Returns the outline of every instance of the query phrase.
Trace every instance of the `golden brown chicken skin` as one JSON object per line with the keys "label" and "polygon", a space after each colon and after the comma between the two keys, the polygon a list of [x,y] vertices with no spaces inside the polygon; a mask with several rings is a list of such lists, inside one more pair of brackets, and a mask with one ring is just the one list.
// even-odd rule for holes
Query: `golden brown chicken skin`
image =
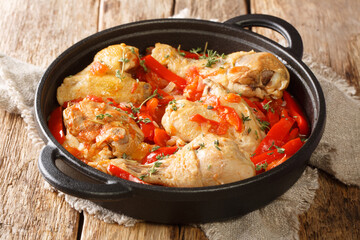
{"label": "golden brown chicken skin", "polygon": [[[57,99],[60,105],[63,105],[65,102],[80,98],[83,98],[89,95],[94,95],[104,99],[111,98],[118,102],[127,102],[140,103],[149,96],[151,95],[152,90],[150,85],[145,82],[140,82],[132,77],[132,71],[139,66],[139,57],[137,48],[123,44],[109,46],[97,53],[92,63],[82,71],[74,75],[66,77],[57,91]],[[102,66],[103,71],[96,71],[96,65]]]}
{"label": "golden brown chicken skin", "polygon": [[263,99],[269,97],[278,98],[282,98],[282,93],[287,87],[290,80],[287,68],[272,53],[262,52],[257,53],[253,51],[247,52],[242,51],[229,54],[230,55],[220,55],[214,54],[210,62],[209,58],[196,60],[183,57],[176,49],[168,45],[157,43],[152,52],[152,56],[158,61],[180,76],[184,77],[191,67],[197,67],[202,76],[220,84],[231,92],[239,93],[247,97],[255,97]]}
{"label": "golden brown chicken skin", "polygon": [[112,164],[124,170],[148,183],[162,185],[172,187],[200,187],[218,185],[242,180],[251,177],[255,175],[255,168],[249,157],[249,155],[240,149],[238,145],[233,140],[212,134],[203,135],[201,134],[191,142],[173,155],[150,164],[143,165],[136,162],[123,159],[115,159],[104,161],[97,163],[90,163],[90,165],[104,171],[108,170],[108,165]]}
{"label": "golden brown chicken skin", "polygon": [[[178,100],[176,103],[176,112],[171,105],[168,106],[162,119],[162,125],[169,135],[177,136],[182,140],[188,143],[203,133],[208,133],[210,126],[209,122],[200,124],[190,120],[192,116],[199,114],[205,118],[208,119],[219,122],[219,116],[213,109],[209,109],[207,105],[200,102],[193,102],[186,100]],[[231,103],[221,99],[221,105],[233,108],[242,119],[243,121],[243,128],[238,131],[233,127],[230,127],[227,131],[227,133],[220,136],[232,139],[245,151],[251,154],[257,147],[265,135],[264,131],[261,128],[255,116],[246,103],[242,101],[239,103]]]}
{"label": "golden brown chicken skin", "polygon": [[147,144],[143,143],[144,137],[142,132],[133,120],[123,111],[107,103],[94,101],[89,98],[86,98],[79,102],[72,103],[64,110],[63,115],[67,133],[65,145],[75,148],[82,153],[83,157],[89,161],[95,161],[117,157],[122,157],[126,156],[130,158],[140,160],[147,153]]}

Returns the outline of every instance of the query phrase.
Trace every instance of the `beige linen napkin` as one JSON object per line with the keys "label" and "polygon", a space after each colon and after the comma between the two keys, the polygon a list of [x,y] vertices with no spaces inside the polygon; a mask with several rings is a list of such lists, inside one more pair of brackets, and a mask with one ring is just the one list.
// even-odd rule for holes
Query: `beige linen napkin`
{"label": "beige linen napkin", "polygon": [[[309,209],[318,188],[318,177],[317,168],[322,169],[346,184],[360,185],[360,145],[355,143],[360,139],[360,128],[358,120],[360,116],[360,100],[352,96],[356,89],[347,85],[345,80],[328,68],[314,62],[307,56],[303,60],[313,71],[323,87],[327,104],[327,123],[324,135],[317,149],[310,160],[310,165],[317,167],[308,167],[296,184],[280,197],[265,207],[238,218],[223,222],[204,224],[199,225],[210,240],[225,239],[281,239],[298,238],[298,230],[299,226],[298,215]],[[27,126],[27,131],[34,144],[44,144],[36,132],[33,112],[33,103],[36,86],[44,71],[35,66],[17,60],[0,53],[0,108],[12,113],[21,114]],[[59,193],[59,195],[65,195],[65,199],[75,210],[87,212],[106,222],[113,222],[130,226],[140,221],[119,213],[112,212],[97,205],[90,201]]]}

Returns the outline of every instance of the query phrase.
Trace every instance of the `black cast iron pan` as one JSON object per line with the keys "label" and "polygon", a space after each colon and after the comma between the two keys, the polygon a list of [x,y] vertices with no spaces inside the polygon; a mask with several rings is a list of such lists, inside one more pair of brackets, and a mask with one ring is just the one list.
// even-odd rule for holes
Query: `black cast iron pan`
{"label": "black cast iron pan", "polygon": [[[118,26],[95,34],[75,44],[59,56],[49,67],[38,85],[35,102],[36,114],[39,131],[47,145],[42,150],[39,159],[39,169],[46,180],[54,187],[68,194],[90,200],[108,209],[144,220],[162,223],[188,223],[211,222],[239,216],[264,206],[282,194],[296,182],[303,172],[310,157],[321,138],[325,123],[325,105],[323,93],[318,82],[313,74],[301,60],[303,49],[301,37],[293,26],[281,19],[266,15],[245,15],[234,18],[222,23],[190,19],[161,19],[137,22]],[[180,43],[183,50],[201,46],[208,42],[208,49],[213,49],[225,54],[241,50],[267,51],[276,55],[288,68],[292,80],[288,90],[300,101],[310,121],[311,127],[311,134],[308,140],[298,152],[283,164],[267,172],[245,180],[219,186],[196,188],[173,188],[139,184],[108,175],[89,166],[72,156],[57,142],[48,129],[46,121],[51,111],[57,106],[56,97],[56,90],[66,76],[77,73],[92,62],[95,53],[111,44],[117,44],[122,42],[138,47],[140,51],[159,42],[177,47]],[[271,40],[245,29],[254,26],[260,26],[273,29],[283,35],[288,43],[288,47],[283,47]]]}

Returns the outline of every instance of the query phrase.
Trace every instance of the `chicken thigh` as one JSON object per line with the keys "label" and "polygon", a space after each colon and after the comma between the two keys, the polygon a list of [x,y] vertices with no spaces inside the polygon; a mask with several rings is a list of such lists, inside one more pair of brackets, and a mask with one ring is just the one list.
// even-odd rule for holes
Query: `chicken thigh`
{"label": "chicken thigh", "polygon": [[[83,98],[89,95],[94,95],[105,99],[107,98],[111,98],[118,102],[131,102],[139,104],[151,95],[152,90],[150,85],[145,82],[140,82],[132,77],[131,72],[133,69],[139,66],[138,51],[136,48],[122,44],[109,46],[97,53],[92,63],[79,73],[66,77],[57,91],[57,100],[61,106],[65,102],[80,98]],[[93,66],[101,62],[105,69],[101,74],[94,73],[92,70]]]}
{"label": "chicken thigh", "polygon": [[185,77],[190,68],[197,67],[202,78],[208,78],[215,82],[219,83],[228,90],[235,93],[239,93],[247,97],[257,97],[263,99],[268,97],[272,97],[276,99],[282,97],[282,93],[288,86],[290,79],[287,68],[271,53],[261,52],[257,53],[253,51],[247,52],[242,51],[233,53],[228,55],[219,55],[214,52],[206,57],[203,57],[198,60],[185,58],[174,48],[168,45],[157,43],[152,52],[152,56],[171,71],[182,77]]}
{"label": "chicken thigh", "polygon": [[107,169],[108,165],[112,164],[124,170],[148,183],[173,187],[200,187],[224,184],[242,180],[250,177],[255,176],[255,169],[254,165],[251,161],[248,154],[241,150],[237,144],[232,139],[217,136],[213,134],[208,134],[204,135],[200,134],[194,140],[174,154],[150,164],[143,165],[131,160],[121,159],[115,159],[103,161],[100,163],[90,163],[90,165],[101,170]]}
{"label": "chicken thigh", "polygon": [[[165,111],[165,113],[162,119],[162,124],[164,128],[169,135],[176,136],[186,142],[190,142],[202,133],[207,133],[210,127],[210,123],[205,123],[199,124],[189,119],[196,114],[200,114],[204,118],[219,122],[219,117],[217,113],[206,105],[200,102],[193,102],[183,99],[176,101],[176,112],[172,105],[168,105]],[[223,98],[220,98],[221,105],[233,108],[243,122],[243,129],[237,131],[234,127],[230,127],[225,135],[221,137],[226,137],[231,139],[237,143],[241,149],[251,154],[257,147],[265,135],[264,131],[261,127],[255,116],[243,99],[240,103],[233,103],[225,101]]]}
{"label": "chicken thigh", "polygon": [[144,137],[142,132],[133,120],[124,112],[120,109],[114,107],[104,102],[97,102],[85,97],[85,99],[79,102],[72,103],[63,111],[64,123],[67,130],[67,134],[65,143],[81,152],[84,158],[91,161],[116,157],[122,157],[127,156],[133,159],[142,159],[147,152],[147,144],[143,143]]}

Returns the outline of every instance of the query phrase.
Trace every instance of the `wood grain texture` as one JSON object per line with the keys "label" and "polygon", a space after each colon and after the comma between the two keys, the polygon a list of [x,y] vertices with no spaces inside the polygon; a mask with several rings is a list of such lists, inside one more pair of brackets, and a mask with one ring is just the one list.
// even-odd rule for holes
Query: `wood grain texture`
{"label": "wood grain texture", "polygon": [[188,8],[190,12],[190,17],[194,18],[198,18],[210,20],[216,20],[222,22],[236,16],[246,14],[247,12],[247,6],[245,0],[204,0],[200,1],[196,0],[176,0],[175,9],[174,14],[178,14],[182,9]]}
{"label": "wood grain texture", "polygon": [[97,31],[98,17],[98,0],[94,0],[90,1],[86,0],[73,1],[69,0],[45,0],[35,1],[13,0],[11,1],[2,1],[0,9],[1,13],[0,24],[0,51],[6,54],[19,59],[45,68],[64,50],[83,38]]}
{"label": "wood grain texture", "polygon": [[81,240],[96,239],[125,239],[129,240],[146,239],[176,240],[187,239],[205,240],[207,239],[201,230],[197,228],[189,226],[175,225],[167,225],[147,223],[139,222],[135,226],[131,227],[120,226],[117,224],[112,224],[106,223],[96,218],[96,217],[85,214],[83,231],[82,232]]}
{"label": "wood grain texture", "polygon": [[[299,32],[303,39],[304,47],[304,53],[309,54],[313,57],[315,61],[322,63],[332,68],[340,75],[344,77],[348,80],[349,84],[354,86],[357,90],[357,96],[360,96],[360,23],[360,18],[356,17],[360,8],[360,2],[358,1],[336,1],[322,1],[308,0],[304,1],[286,0],[274,0],[268,1],[252,0],[251,5],[252,13],[270,14],[284,19],[291,23]],[[308,211],[299,217],[300,221],[300,229],[299,234],[302,239],[358,239],[360,235],[360,189],[357,187],[347,186],[334,179],[324,172],[320,171],[320,176],[319,181],[320,187],[318,190],[313,203]],[[277,41],[283,42],[282,37],[270,30],[257,28],[256,31]]]}
{"label": "wood grain texture", "polygon": [[319,182],[320,186],[315,197],[314,202],[306,213],[299,216],[299,219],[301,223],[299,234],[301,239],[359,239],[360,233],[360,209],[359,205],[360,201],[360,192],[358,187],[349,187],[334,179],[324,172],[320,171]]}
{"label": "wood grain texture", "polygon": [[1,111],[0,125],[5,127],[0,127],[0,135],[3,136],[0,140],[0,209],[0,239],[72,239],[76,238],[78,227],[78,213],[72,209],[60,198],[55,194],[44,189],[44,181],[37,168],[37,155],[40,150],[40,147],[34,147],[29,138],[27,138],[24,123],[20,117]]}
{"label": "wood grain texture", "polygon": [[[26,133],[25,125],[20,116],[1,112],[0,125],[0,182],[0,239],[76,239],[78,231],[79,214],[74,210],[61,198],[57,194],[44,189],[44,180],[37,169],[37,160],[40,148],[34,147]],[[0,40],[0,51],[6,54],[19,59],[45,68],[58,55],[64,50],[82,38],[97,31],[98,14],[98,1],[59,1],[55,0],[35,1],[13,0],[15,1],[2,1],[0,5]]]}
{"label": "wood grain texture", "polygon": [[114,26],[131,22],[150,19],[159,18],[165,18],[170,17],[173,13],[173,0],[150,0],[146,1],[140,0],[100,0],[99,19],[99,30],[103,30]]}

